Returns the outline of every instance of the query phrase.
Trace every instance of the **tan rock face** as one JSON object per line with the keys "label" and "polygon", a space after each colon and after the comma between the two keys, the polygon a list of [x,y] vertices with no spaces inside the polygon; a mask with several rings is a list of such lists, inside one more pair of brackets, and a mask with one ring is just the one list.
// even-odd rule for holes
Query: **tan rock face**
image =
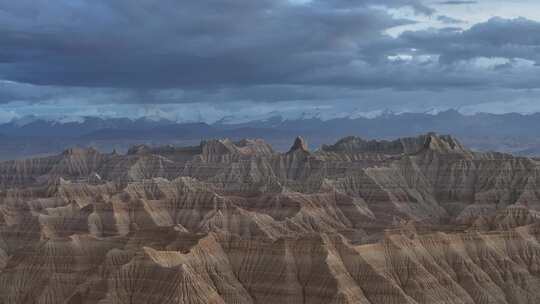
{"label": "tan rock face", "polygon": [[352,136],[310,152],[303,138],[298,138],[287,153],[278,153],[261,140],[209,140],[196,147],[135,147],[126,155],[104,154],[92,149],[70,149],[57,156],[0,163],[0,303],[310,303],[540,303],[540,165],[536,160],[501,154],[470,152],[451,136],[426,135],[392,141],[366,141]]}

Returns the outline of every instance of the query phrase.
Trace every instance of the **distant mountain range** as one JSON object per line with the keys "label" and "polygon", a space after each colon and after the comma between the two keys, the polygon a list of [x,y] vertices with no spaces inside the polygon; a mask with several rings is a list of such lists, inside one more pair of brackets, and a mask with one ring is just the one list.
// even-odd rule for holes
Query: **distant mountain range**
{"label": "distant mountain range", "polygon": [[208,138],[263,138],[279,150],[287,149],[292,139],[299,135],[306,137],[312,148],[317,148],[323,143],[331,142],[349,134],[369,139],[388,139],[430,132],[454,135],[472,149],[483,151],[490,150],[532,156],[540,154],[540,113],[530,114],[492,114],[482,113],[471,115],[464,115],[454,109],[433,114],[423,113],[386,113],[372,118],[360,117],[352,118],[348,117],[325,120],[318,118],[285,119],[279,116],[274,116],[259,120],[240,122],[222,120],[212,124],[202,123],[180,123],[162,119],[139,118],[141,119],[87,117],[74,121],[53,121],[36,117],[27,117],[0,124],[0,159],[10,159],[57,153],[70,146],[91,146],[104,151],[116,150],[124,153],[129,146],[136,144],[162,145],[167,144],[179,145],[194,144]]}

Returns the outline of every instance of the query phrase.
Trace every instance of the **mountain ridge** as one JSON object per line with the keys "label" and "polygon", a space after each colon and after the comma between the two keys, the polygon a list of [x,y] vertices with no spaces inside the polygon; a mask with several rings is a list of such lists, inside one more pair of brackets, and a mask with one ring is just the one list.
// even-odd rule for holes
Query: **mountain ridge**
{"label": "mountain ridge", "polygon": [[229,137],[234,140],[245,138],[264,138],[278,150],[286,152],[295,135],[300,135],[310,142],[314,149],[349,135],[370,139],[381,139],[390,140],[394,138],[407,137],[422,133],[435,132],[443,134],[453,134],[474,150],[483,151],[491,150],[528,156],[540,155],[540,138],[534,130],[540,129],[539,114],[486,114],[464,115],[453,109],[434,114],[416,113],[395,114],[391,113],[369,118],[336,118],[324,120],[318,118],[286,119],[276,116],[266,119],[235,123],[218,121],[214,123],[179,123],[162,119],[137,119],[88,117],[83,120],[58,122],[45,120],[38,117],[24,120],[24,124],[16,121],[0,125],[0,132],[5,140],[0,143],[0,159],[22,158],[40,155],[50,155],[58,153],[70,146],[91,146],[106,151],[126,151],[131,145],[144,144],[155,146],[169,144],[180,145],[195,144],[204,139]]}

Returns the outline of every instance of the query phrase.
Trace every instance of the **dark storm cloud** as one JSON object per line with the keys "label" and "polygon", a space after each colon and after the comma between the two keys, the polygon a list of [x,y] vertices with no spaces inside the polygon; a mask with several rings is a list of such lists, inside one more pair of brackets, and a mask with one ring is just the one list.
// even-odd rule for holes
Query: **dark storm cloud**
{"label": "dark storm cloud", "polygon": [[[97,1],[67,1],[54,5],[47,1],[7,2],[0,7],[3,13],[0,18],[2,47],[0,54],[0,74],[6,78],[15,81],[46,85],[81,86],[144,87],[153,88],[160,87],[261,84],[294,81],[295,76],[314,68],[345,63],[354,58],[357,45],[380,37],[385,29],[411,22],[393,18],[382,10],[368,8],[369,1],[316,1],[306,4],[296,4],[281,0],[247,1],[243,0],[223,1],[210,0],[190,1],[139,1],[136,6],[130,1]],[[414,1],[387,1],[379,2],[394,7],[407,4],[421,10],[426,8]]]}
{"label": "dark storm cloud", "polygon": [[434,54],[439,55],[441,64],[451,64],[461,60],[466,60],[481,57],[530,60],[538,64],[540,57],[540,22],[533,21],[522,18],[512,19],[493,18],[486,22],[477,24],[465,31],[454,29],[431,30],[421,31],[409,31],[404,33],[393,42],[392,48],[403,47],[415,48],[427,54]]}
{"label": "dark storm cloud", "polygon": [[[387,10],[408,7],[416,14],[433,15],[435,11],[421,2],[413,0],[315,0],[311,1],[261,0],[134,1],[130,0],[60,0],[53,3],[47,0],[0,1],[0,79],[11,81],[8,89],[0,87],[0,102],[23,100],[34,102],[56,99],[107,103],[189,103],[196,102],[219,103],[231,101],[278,102],[290,100],[308,102],[324,99],[352,101],[362,90],[375,89],[422,90],[471,89],[498,86],[506,88],[535,88],[540,86],[538,68],[528,62],[539,62],[540,23],[525,19],[492,19],[466,30],[452,28],[409,31],[395,37],[385,34],[392,27],[414,24],[414,20],[398,19]],[[485,57],[502,59],[494,65],[483,66],[473,61]],[[447,16],[438,15],[438,21],[454,24],[460,21]],[[465,4],[472,1],[445,1],[444,4]]]}
{"label": "dark storm cloud", "polygon": [[370,5],[380,5],[385,6],[389,8],[400,8],[407,7],[411,8],[418,14],[422,14],[429,15],[434,14],[435,10],[427,5],[423,4],[421,0],[361,0],[357,1],[347,0],[333,0],[329,1],[325,0],[314,0],[314,2],[325,3],[332,5],[330,6],[345,8],[350,7],[355,4]]}

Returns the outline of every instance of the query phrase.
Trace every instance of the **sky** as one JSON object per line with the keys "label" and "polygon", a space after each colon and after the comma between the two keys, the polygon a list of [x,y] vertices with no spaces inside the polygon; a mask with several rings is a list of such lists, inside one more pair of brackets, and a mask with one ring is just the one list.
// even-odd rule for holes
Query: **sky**
{"label": "sky", "polygon": [[536,0],[270,0],[132,0],[0,0],[0,122],[31,115],[65,119],[78,119],[83,116],[124,117],[138,118],[144,116],[184,121],[248,120],[263,118],[277,113],[285,117],[316,116],[323,118],[376,115],[385,112],[435,112],[454,108],[464,113],[488,112],[493,113],[521,112],[540,112],[540,3]]}

